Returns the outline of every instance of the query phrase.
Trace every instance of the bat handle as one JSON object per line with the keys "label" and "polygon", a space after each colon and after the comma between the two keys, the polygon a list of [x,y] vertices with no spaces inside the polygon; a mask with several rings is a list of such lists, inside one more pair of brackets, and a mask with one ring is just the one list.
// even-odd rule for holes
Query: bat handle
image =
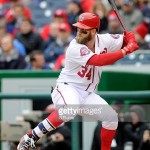
{"label": "bat handle", "polygon": [[124,31],[125,32],[127,32],[127,29],[119,13],[115,10],[116,11],[114,11],[117,16],[118,20],[119,20]]}

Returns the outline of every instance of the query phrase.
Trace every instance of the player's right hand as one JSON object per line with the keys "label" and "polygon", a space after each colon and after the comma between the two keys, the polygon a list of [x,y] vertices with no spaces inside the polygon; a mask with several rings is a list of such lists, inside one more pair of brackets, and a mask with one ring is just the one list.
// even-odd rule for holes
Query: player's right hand
{"label": "player's right hand", "polygon": [[128,45],[129,42],[136,42],[136,40],[135,36],[133,32],[127,31],[129,32],[125,32],[124,35],[124,39]]}
{"label": "player's right hand", "polygon": [[128,43],[127,46],[126,46],[122,49],[125,51],[126,55],[131,53],[139,49],[139,47],[136,42],[132,42],[132,41]]}

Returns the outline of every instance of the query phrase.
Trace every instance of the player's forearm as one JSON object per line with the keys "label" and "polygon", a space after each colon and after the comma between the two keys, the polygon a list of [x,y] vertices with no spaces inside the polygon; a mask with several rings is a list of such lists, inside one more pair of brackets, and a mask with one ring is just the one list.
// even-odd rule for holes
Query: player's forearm
{"label": "player's forearm", "polygon": [[101,54],[97,55],[97,54],[93,56],[88,60],[87,65],[101,66],[113,64],[113,63],[122,58],[125,56],[125,51],[123,50],[118,50],[120,51],[105,53],[106,54]]}

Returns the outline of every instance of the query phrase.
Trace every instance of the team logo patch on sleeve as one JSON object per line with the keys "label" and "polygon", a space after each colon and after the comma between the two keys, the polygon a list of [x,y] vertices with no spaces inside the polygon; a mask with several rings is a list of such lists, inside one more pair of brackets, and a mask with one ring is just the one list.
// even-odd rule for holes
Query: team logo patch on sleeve
{"label": "team logo patch on sleeve", "polygon": [[86,49],[88,48],[82,47],[80,50],[80,56],[88,55],[90,52],[90,50]]}
{"label": "team logo patch on sleeve", "polygon": [[109,35],[115,39],[117,39],[121,36],[118,34],[111,34]]}

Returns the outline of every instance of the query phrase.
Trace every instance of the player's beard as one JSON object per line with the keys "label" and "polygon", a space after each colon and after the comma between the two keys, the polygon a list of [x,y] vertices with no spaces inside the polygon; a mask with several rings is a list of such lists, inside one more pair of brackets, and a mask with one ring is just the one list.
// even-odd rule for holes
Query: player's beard
{"label": "player's beard", "polygon": [[85,44],[91,40],[92,38],[91,32],[88,33],[90,34],[86,35],[88,36],[83,38],[82,36],[78,35],[76,37],[76,41],[80,44]]}

